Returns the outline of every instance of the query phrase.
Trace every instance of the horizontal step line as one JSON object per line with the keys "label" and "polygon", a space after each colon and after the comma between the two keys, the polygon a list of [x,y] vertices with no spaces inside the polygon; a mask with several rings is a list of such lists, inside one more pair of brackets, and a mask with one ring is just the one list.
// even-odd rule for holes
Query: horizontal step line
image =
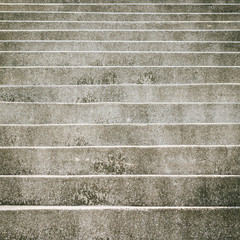
{"label": "horizontal step line", "polygon": [[0,20],[0,23],[23,23],[27,22],[36,23],[115,23],[124,23],[128,24],[137,23],[141,24],[150,23],[240,23],[240,21],[201,21],[162,21],[161,20],[157,21],[111,21],[113,20],[105,21],[72,21],[74,20],[67,21],[61,20],[57,21],[41,20]]}
{"label": "horizontal step line", "polygon": [[112,175],[108,174],[110,175],[0,175],[0,179],[7,178],[20,178],[18,179],[27,178],[52,178],[58,178],[56,179],[65,178],[71,179],[82,178],[157,178],[155,177],[164,178],[170,178],[168,177],[175,178],[187,178],[185,177],[194,178],[200,178],[198,177],[205,178],[240,178],[240,175],[166,175],[150,175],[152,174],[146,175],[148,174],[142,175]]}
{"label": "horizontal step line", "polygon": [[205,15],[240,15],[240,13],[238,12],[225,13],[219,12],[210,13],[202,12],[193,13],[185,12],[170,13],[166,12],[165,13],[149,12],[145,13],[147,12],[74,12],[66,11],[68,12],[60,11],[0,11],[0,15],[2,13],[43,13],[60,14],[64,13],[65,14],[85,14],[94,15],[92,14],[99,15],[200,15],[198,14]]}
{"label": "horizontal step line", "polygon": [[156,6],[173,5],[173,6],[177,5],[182,6],[186,5],[187,6],[220,6],[239,6],[240,4],[236,3],[170,3],[172,2],[168,3],[46,3],[42,2],[44,3],[0,3],[0,5],[28,5],[41,6],[48,5],[67,6],[99,6],[99,4],[103,5],[104,6],[128,6]]}
{"label": "horizontal step line", "polygon": [[10,51],[12,50],[6,51],[1,51],[0,49],[0,54],[3,53],[43,53],[111,53],[109,54],[116,53],[123,53],[130,54],[128,53],[138,54],[149,53],[153,53],[158,54],[156,53],[173,54],[240,54],[240,50],[239,52],[220,52],[204,51],[206,52],[200,51],[153,51],[137,51],[139,50],[133,51],[77,51],[79,50],[73,51],[58,51],[60,50],[52,51],[47,51],[49,50],[43,51],[42,50],[36,51],[38,50],[33,51],[29,50],[30,51],[25,51],[21,50],[17,51]]}
{"label": "horizontal step line", "polygon": [[116,149],[131,149],[129,148],[143,149],[152,148],[150,149],[169,148],[217,148],[240,148],[240,145],[130,145],[106,146],[102,145],[102,146],[97,145],[99,146],[0,146],[0,150],[9,149],[15,149],[13,150],[20,149],[33,149],[31,150],[38,149],[46,150],[59,149],[57,150],[65,149],[63,150],[69,149],[67,150],[76,149],[95,149],[95,148],[99,149],[103,148]]}
{"label": "horizontal step line", "polygon": [[45,88],[62,88],[66,87],[70,88],[83,87],[114,87],[118,86],[121,87],[126,86],[141,87],[161,87],[168,86],[172,87],[191,86],[240,86],[240,83],[196,83],[176,84],[134,84],[126,83],[124,84],[94,84],[74,85],[70,85],[66,84],[58,85],[0,85],[0,88],[10,87],[15,88],[21,87],[24,88],[33,87],[31,88],[36,88],[40,87]]}
{"label": "horizontal step line", "polygon": [[4,30],[6,29],[0,29],[0,32],[240,32],[240,30],[238,29],[210,29],[202,30],[196,29],[191,30],[187,29],[168,30],[164,29],[163,30],[155,29],[16,29],[18,30],[12,29],[8,30],[10,29]]}
{"label": "horizontal step line", "polygon": [[102,206],[18,206],[20,205],[14,206],[15,205],[8,206],[10,205],[4,205],[0,206],[0,212],[5,211],[42,211],[40,210],[49,211],[78,211],[105,210],[116,210],[137,211],[158,210],[229,210],[233,210],[235,209],[239,211],[240,207],[218,206],[210,206],[212,207],[206,206],[207,207],[201,206],[191,206],[171,207],[163,206],[165,207],[142,206],[138,207],[140,206],[134,207],[136,206]]}
{"label": "horizontal step line", "polygon": [[87,69],[106,68],[240,68],[240,66],[220,66],[214,65],[216,66],[0,66],[0,69],[39,69],[46,68],[50,69],[57,68],[78,68],[83,69],[83,68]]}
{"label": "horizontal step line", "polygon": [[84,103],[72,103],[52,102],[10,102],[0,101],[0,104],[11,105],[20,105],[18,104],[25,105],[61,105],[86,106],[106,105],[198,105],[240,105],[240,102],[216,102],[218,103],[212,102],[142,102],[144,103],[136,102],[104,102]]}
{"label": "horizontal step line", "polygon": [[105,68],[240,68],[240,66],[4,66],[0,66],[0,69],[37,69],[46,68],[50,69],[57,68],[78,68],[82,69],[84,68],[88,69]]}
{"label": "horizontal step line", "polygon": [[198,14],[205,15],[240,15],[240,13],[238,12],[225,13],[219,12],[214,12],[209,13],[203,12],[192,13],[184,12],[171,13],[165,12],[166,13],[150,12],[79,12],[61,11],[0,11],[0,15],[2,13],[43,13],[60,14],[64,13],[65,14],[86,14],[93,15],[91,14],[102,15],[200,15]]}
{"label": "horizontal step line", "polygon": [[189,43],[197,43],[201,44],[206,43],[216,43],[216,44],[220,43],[239,44],[240,44],[240,41],[153,41],[142,41],[124,40],[0,40],[0,43],[4,43],[8,42],[15,43],[23,43],[27,42],[27,43],[31,42],[42,43],[137,43],[141,44],[150,43],[167,43],[165,44],[172,43],[182,44]]}
{"label": "horizontal step line", "polygon": [[159,126],[224,126],[239,125],[240,127],[240,122],[238,123],[117,123],[101,124],[91,123],[93,124],[88,123],[84,124],[59,124],[0,124],[0,127],[55,127],[60,126],[58,127],[79,126],[98,126],[96,127],[103,126],[107,126],[105,127],[114,126]]}
{"label": "horizontal step line", "polygon": [[29,29],[23,30],[25,29],[19,29],[15,30],[15,29],[6,30],[0,29],[0,32],[240,32],[240,30],[238,29],[212,29],[202,30],[196,29],[191,30],[187,29],[176,30],[158,29],[87,29],[83,28],[85,29],[32,29],[34,30]]}

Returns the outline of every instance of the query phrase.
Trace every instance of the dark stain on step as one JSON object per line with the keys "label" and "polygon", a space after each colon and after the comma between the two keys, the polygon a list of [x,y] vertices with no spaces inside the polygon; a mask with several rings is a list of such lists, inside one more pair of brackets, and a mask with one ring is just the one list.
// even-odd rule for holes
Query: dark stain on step
{"label": "dark stain on step", "polygon": [[31,97],[19,94],[17,95],[19,96],[14,96],[14,94],[10,93],[5,93],[0,96],[0,101],[9,102],[34,102],[32,98]]}
{"label": "dark stain on step", "polygon": [[94,163],[94,169],[97,173],[110,174],[114,174],[119,175],[128,174],[132,173],[131,167],[132,167],[131,165],[126,163],[126,158],[120,153],[115,154],[113,153],[109,153],[106,160],[99,160],[95,162]]}
{"label": "dark stain on step", "polygon": [[68,137],[68,140],[66,145],[69,146],[90,146],[91,144],[82,137],[74,138],[76,139],[71,139],[71,137]]}
{"label": "dark stain on step", "polygon": [[103,84],[116,84],[116,82],[117,76],[115,72],[111,71],[109,72],[104,72],[102,75],[98,76],[91,76],[85,75],[81,77],[77,80],[77,85],[86,85]]}
{"label": "dark stain on step", "polygon": [[157,78],[153,72],[151,71],[149,71],[144,73],[140,76],[139,77],[139,78],[137,82],[137,84],[156,84],[157,82]]}
{"label": "dark stain on step", "polygon": [[[74,192],[71,200],[71,204],[74,205],[101,205],[109,203],[109,202],[107,199],[108,194],[104,189],[100,189],[97,185],[94,184],[90,186],[89,185],[85,183],[80,189],[77,186]],[[68,203],[69,199],[64,200]]]}
{"label": "dark stain on step", "polygon": [[116,82],[117,77],[116,73],[112,72],[107,72],[105,73],[104,73],[102,77],[101,84],[115,84]]}

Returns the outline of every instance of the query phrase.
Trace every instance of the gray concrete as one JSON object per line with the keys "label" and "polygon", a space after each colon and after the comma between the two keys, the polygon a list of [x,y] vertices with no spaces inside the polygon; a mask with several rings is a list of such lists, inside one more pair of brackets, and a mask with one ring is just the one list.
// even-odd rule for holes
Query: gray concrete
{"label": "gray concrete", "polygon": [[171,66],[240,66],[240,52],[230,53],[205,53],[199,52],[195,53],[167,52],[114,52],[109,52],[0,52],[0,61],[2,66],[100,66]]}
{"label": "gray concrete", "polygon": [[47,11],[80,12],[131,12],[135,13],[140,12],[145,13],[149,12],[160,13],[228,13],[226,12],[233,13],[240,12],[240,4],[225,6],[227,5],[181,5],[173,4],[165,5],[167,4],[161,5],[128,5],[130,4],[124,5],[102,5],[98,3],[94,5],[62,5],[61,3],[57,5],[42,5],[44,4],[36,5],[8,5],[0,4],[0,11]]}
{"label": "gray concrete", "polygon": [[38,208],[0,207],[1,214],[0,237],[3,239],[30,239],[39,240],[44,239],[49,240],[70,239],[77,240],[81,239],[85,240],[92,239],[110,239],[129,240],[133,239],[146,240],[154,239],[165,240],[186,240],[205,239],[218,240],[220,235],[223,239],[230,240],[238,240],[240,236],[239,230],[240,224],[239,218],[240,208],[143,208],[111,208],[107,207],[103,208],[85,208],[81,207],[69,208],[64,207],[60,208]]}
{"label": "gray concrete", "polygon": [[168,240],[210,239],[238,240],[240,236],[239,208],[240,178],[240,100],[239,15],[240,5],[238,0],[164,0],[100,0],[49,0],[3,0],[0,4],[0,175],[0,240],[72,239],[113,240],[117,239]]}
{"label": "gray concrete", "polygon": [[16,30],[0,31],[0,40],[85,40],[106,41],[111,39],[111,41],[119,41],[123,40],[128,41],[219,41],[219,39],[222,41],[239,41],[240,37],[240,30],[216,30],[214,31],[206,30],[143,30],[137,29],[137,30],[105,29],[90,29],[92,30],[82,29],[60,30],[54,29],[56,30]]}
{"label": "gray concrete", "polygon": [[215,103],[219,102],[240,103],[240,84],[221,84],[177,85],[132,85],[116,85],[100,85],[56,86],[0,86],[0,100],[6,102],[40,102],[44,103],[48,102],[63,103],[81,103],[114,102],[137,103],[162,102],[210,102]]}
{"label": "gray concrete", "polygon": [[110,146],[133,145],[205,145],[236,145],[240,144],[240,124],[124,124],[102,125],[86,125],[81,125],[0,125],[0,146]]}
{"label": "gray concrete", "polygon": [[10,67],[0,68],[0,85],[81,85],[104,84],[175,84],[179,84],[220,83],[239,83],[240,67],[160,67],[159,66],[153,67],[136,67],[132,66],[126,67],[111,67],[98,66],[94,67],[24,67],[14,68]]}
{"label": "gray concrete", "polygon": [[94,175],[123,175],[130,174],[134,175],[139,174],[155,174],[196,175],[203,174],[212,175],[240,175],[240,146],[229,146],[224,146],[142,146],[134,147],[130,146],[120,147],[67,147],[63,148],[47,147],[22,147],[0,148],[0,174],[3,175]]}
{"label": "gray concrete", "polygon": [[0,42],[0,49],[6,51],[139,51],[140,48],[142,52],[143,51],[169,51],[176,52],[180,51],[199,52],[240,52],[240,42],[216,42],[218,43],[210,42],[181,42],[183,41],[173,42],[162,41],[158,42],[148,42],[134,41],[125,43],[125,41],[119,42],[109,42],[99,41],[95,42],[79,41],[71,41],[67,42],[63,41],[48,41],[44,42],[40,41],[26,41],[22,40],[21,42],[10,41],[6,41]]}
{"label": "gray concrete", "polygon": [[97,21],[93,21],[85,22],[87,21],[80,22],[82,21],[71,22],[67,21],[57,22],[52,21],[48,22],[44,21],[27,21],[19,22],[14,20],[9,22],[7,21],[0,21],[0,29],[4,30],[17,29],[15,30],[23,29],[21,30],[31,29],[35,30],[40,29],[143,29],[151,29],[182,30],[184,29],[189,30],[197,29],[201,30],[220,29],[236,29],[236,30],[240,28],[240,21],[233,22],[229,21],[223,22],[212,21],[206,22],[205,21],[201,22],[180,22],[176,21],[160,22],[162,21],[156,22],[146,22],[116,21],[112,22],[102,21],[104,22]]}
{"label": "gray concrete", "polygon": [[[96,0],[40,0],[18,0],[18,3],[58,3],[60,2],[64,4],[65,3],[92,3],[96,4]],[[159,3],[159,0],[115,0],[102,0],[98,2],[101,3],[147,3],[151,4],[155,3]],[[219,3],[239,3],[239,1],[237,0],[191,0],[191,3],[208,3],[212,4]],[[189,3],[189,0],[171,0],[171,3]],[[2,3],[16,3],[16,0],[2,0]],[[162,0],[161,3],[169,3],[169,0]]]}
{"label": "gray concrete", "polygon": [[149,175],[145,176],[126,176],[32,176],[0,176],[0,205],[31,205],[52,206],[50,205],[61,206],[97,205],[112,206],[240,206],[239,194],[240,188],[240,176],[153,176]]}
{"label": "gray concrete", "polygon": [[0,14],[0,20],[42,20],[57,21],[61,20],[70,21],[239,21],[239,13],[197,13],[189,14],[191,13],[180,14],[176,13],[171,14],[167,13],[154,13],[156,14],[148,13],[141,13],[137,14],[131,13],[132,14],[114,13],[115,14],[107,13],[91,13],[69,12],[53,12],[55,13],[47,12],[6,12],[2,11]]}
{"label": "gray concrete", "polygon": [[76,104],[54,104],[14,103],[8,103],[0,102],[1,115],[0,116],[0,124],[58,124],[97,123],[103,124],[114,123],[238,123],[240,118],[240,104],[203,104],[162,104],[156,103],[138,104],[134,103],[126,104],[122,103]]}

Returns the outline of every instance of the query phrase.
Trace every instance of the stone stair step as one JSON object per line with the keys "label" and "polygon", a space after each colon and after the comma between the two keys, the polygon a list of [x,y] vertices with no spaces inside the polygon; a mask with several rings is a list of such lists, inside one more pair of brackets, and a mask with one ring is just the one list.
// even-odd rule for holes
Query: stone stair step
{"label": "stone stair step", "polygon": [[192,30],[196,29],[201,30],[211,30],[224,29],[228,30],[232,29],[236,29],[236,30],[240,28],[240,21],[194,21],[195,22],[187,21],[153,21],[148,22],[146,21],[143,22],[125,21],[67,21],[28,21],[0,20],[0,29],[3,30],[26,30],[30,29],[35,30],[40,30],[49,29],[47,30],[56,29],[61,30],[68,29],[129,29],[153,30],[157,29],[161,30]]}
{"label": "stone stair step", "polygon": [[181,13],[120,13],[106,13],[98,12],[100,13],[88,12],[62,12],[32,11],[0,11],[0,20],[26,20],[57,21],[104,21],[239,21],[239,13],[187,13],[189,12]]}
{"label": "stone stair step", "polygon": [[58,52],[54,51],[48,52],[42,52],[36,51],[32,52],[28,51],[24,52],[15,51],[17,52],[2,51],[0,54],[0,61],[2,66],[100,66],[98,65],[105,66],[240,66],[240,52],[169,52],[137,51],[127,52],[119,51],[116,52],[112,51],[92,52],[88,51]]}
{"label": "stone stair step", "polygon": [[154,41],[150,42],[142,41],[144,42],[136,41],[108,41],[110,42],[102,41],[64,41],[47,41],[31,40],[33,41],[25,40],[20,41],[9,40],[5,41],[0,41],[0,50],[7,51],[139,51],[141,48],[141,51],[158,51],[187,52],[185,51],[194,52],[240,52],[240,42],[200,42],[174,41],[170,42],[166,41]]}
{"label": "stone stair step", "polygon": [[155,30],[137,29],[133,30],[129,29],[75,29],[68,29],[62,30],[56,29],[52,29],[48,30],[46,29],[44,30],[0,30],[0,40],[65,40],[106,41],[149,41],[232,41],[239,41],[240,37],[240,30],[237,29],[233,30],[225,30],[227,29],[219,30]]}
{"label": "stone stair step", "polygon": [[0,235],[1,239],[44,239],[48,240],[71,239],[77,240],[80,239],[84,240],[91,239],[137,239],[141,240],[152,239],[166,240],[193,239],[207,239],[218,240],[220,235],[224,239],[236,239],[240,238],[239,227],[239,221],[240,207],[110,207],[88,206],[74,207],[60,206],[62,207],[44,206],[0,206],[0,212],[1,216]]}
{"label": "stone stair step", "polygon": [[12,176],[0,176],[0,205],[24,205],[59,206],[63,205],[72,206],[86,205],[131,206],[239,206],[240,202],[239,196],[240,186],[240,176],[236,175],[232,176],[204,175],[187,176],[179,175],[138,175],[134,176],[130,175],[120,176],[103,175],[99,176],[78,176],[30,175]]}
{"label": "stone stair step", "polygon": [[52,4],[51,5],[42,3],[37,5],[25,4],[8,4],[0,3],[0,11],[45,11],[50,12],[54,11],[59,12],[57,11],[64,12],[102,12],[100,13],[109,12],[116,12],[139,13],[137,12],[150,13],[227,13],[227,12],[231,13],[240,12],[240,4],[232,4],[228,5],[224,4],[220,5],[220,4],[215,5],[213,4],[209,5],[209,4],[203,5],[205,4],[198,5],[189,3],[185,5],[181,3],[182,4],[172,3],[161,3],[151,4],[147,3],[143,5],[135,4],[131,3],[118,5],[114,4],[108,4],[102,5],[98,3],[89,5],[85,4],[64,4],[60,3]]}
{"label": "stone stair step", "polygon": [[109,175],[144,174],[163,175],[167,174],[176,175],[240,175],[240,145],[230,146],[231,145],[219,146],[202,146],[136,146],[104,147],[98,146],[90,147],[0,147],[0,174],[3,175],[92,175]]}
{"label": "stone stair step", "polygon": [[19,125],[5,124],[0,126],[0,146],[107,146],[142,145],[236,145],[240,144],[240,124],[112,124],[104,125],[96,124],[66,125],[62,124],[44,125]]}
{"label": "stone stair step", "polygon": [[172,103],[168,104],[150,103],[143,104],[135,103],[109,103],[71,104],[21,103],[8,103],[0,102],[1,115],[0,118],[0,124],[77,124],[86,123],[101,124],[124,123],[238,123],[240,118],[240,103],[236,103],[228,104],[224,103],[220,104],[204,103],[193,103],[186,104]]}
{"label": "stone stair step", "polygon": [[204,102],[219,103],[221,102],[240,103],[240,84],[236,83],[237,84],[190,84],[182,85],[178,84],[172,85],[114,85],[81,85],[76,86],[72,85],[30,86],[10,86],[0,85],[0,101],[9,102],[40,102],[44,103],[48,102],[63,103],[86,103],[109,102],[117,102],[128,103],[136,102],[140,103],[153,102],[163,103],[164,102],[196,102]]}
{"label": "stone stair step", "polygon": [[215,67],[203,66],[177,67],[163,67],[159,66],[151,67],[123,66],[109,67],[105,66],[85,67],[66,67],[0,67],[0,85],[78,85],[107,84],[187,84],[218,83],[239,83],[240,67],[233,67],[229,66]]}

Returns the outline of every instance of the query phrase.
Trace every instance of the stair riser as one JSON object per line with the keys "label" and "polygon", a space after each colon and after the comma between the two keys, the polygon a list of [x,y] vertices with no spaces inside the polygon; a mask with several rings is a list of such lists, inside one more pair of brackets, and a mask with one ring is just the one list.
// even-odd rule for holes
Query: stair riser
{"label": "stair riser", "polygon": [[226,145],[224,144],[235,145],[240,144],[240,124],[235,124],[197,125],[191,124],[193,125],[63,125],[43,126],[37,125],[26,126],[16,125],[18,126],[4,125],[0,125],[0,146],[110,146],[133,145],[215,145]]}
{"label": "stair riser", "polygon": [[11,102],[44,102],[42,103],[51,102],[74,103],[114,102],[136,102],[140,103],[153,102],[231,102],[240,103],[240,85],[188,85],[160,86],[148,85],[150,86],[142,85],[115,85],[103,86],[99,85],[91,86],[83,85],[81,86],[54,86],[50,87],[46,86],[28,86],[24,87],[20,86],[12,87],[6,87],[4,86],[0,87],[0,101]]}
{"label": "stair riser", "polygon": [[57,21],[61,20],[70,21],[239,21],[239,15],[232,13],[223,13],[219,14],[217,13],[213,14],[209,13],[202,13],[200,14],[196,13],[192,14],[188,13],[187,14],[177,13],[170,14],[166,13],[167,14],[161,13],[157,14],[145,13],[134,14],[128,13],[130,14],[114,13],[115,14],[107,13],[77,13],[67,12],[63,13],[57,12],[53,13],[43,12],[17,12],[11,11],[13,12],[0,12],[0,20],[26,20]]}
{"label": "stair riser", "polygon": [[169,105],[169,104],[164,105],[158,104],[135,105],[115,104],[108,104],[64,105],[48,104],[41,105],[37,104],[16,104],[0,103],[1,113],[0,120],[0,124],[70,124],[91,123],[95,124],[122,123],[238,123],[240,119],[240,104],[225,104],[221,105],[205,104],[201,105],[197,104],[184,105],[178,104]]}
{"label": "stair riser", "polygon": [[3,40],[89,40],[102,41],[107,40],[116,41],[120,41],[124,40],[129,41],[239,41],[240,37],[240,31],[236,30],[222,31],[183,31],[164,31],[154,31],[156,30],[148,31],[112,30],[113,31],[105,30],[94,30],[90,31],[85,29],[86,30],[74,30],[70,31],[68,30],[56,31],[58,30],[53,31],[49,30],[50,31],[39,30],[41,31],[26,31],[22,30],[18,31],[10,30],[12,31],[6,31],[2,30],[0,33],[0,39]]}
{"label": "stair riser", "polygon": [[240,190],[240,177],[173,177],[163,176],[151,177],[147,176],[143,177],[58,177],[15,177],[13,176],[9,177],[5,176],[0,178],[0,205],[35,205],[50,206],[54,205],[58,206],[65,205],[69,206],[88,205],[129,206],[237,206],[240,204],[238,195]]}
{"label": "stair riser", "polygon": [[207,83],[239,83],[240,68],[231,68],[225,67],[221,68],[215,67],[154,67],[156,68],[148,67],[114,67],[104,67],[86,68],[82,67],[70,68],[63,67],[57,68],[49,68],[45,67],[41,68],[13,68],[0,68],[0,85],[34,85],[32,84],[40,85],[62,85],[67,84],[71,85],[114,84],[162,84]]}
{"label": "stair riser", "polygon": [[36,52],[26,52],[22,53],[14,52],[7,52],[1,53],[0,51],[0,61],[2,66],[240,66],[240,53],[168,53],[156,53],[150,52],[144,53],[140,52],[136,53],[132,52],[121,53],[117,52],[105,52],[101,53],[85,52]]}
{"label": "stair riser", "polygon": [[225,239],[236,239],[240,238],[239,229],[239,219],[240,209],[227,209],[227,208],[213,209],[142,209],[130,210],[122,208],[118,209],[106,209],[94,210],[88,209],[84,210],[23,210],[1,211],[1,216],[0,237],[3,239],[32,239],[37,240],[44,239],[48,240],[71,239],[76,240],[80,239],[84,240],[91,239],[124,239],[128,240],[133,239],[145,240],[148,239],[171,240],[187,239],[191,240],[196,239],[208,239],[217,240],[219,235]]}
{"label": "stair riser", "polygon": [[228,5],[230,6],[222,5],[192,5],[134,5],[98,5],[100,4],[92,5],[61,5],[61,3],[57,5],[8,5],[0,4],[0,11],[45,11],[82,12],[141,12],[148,13],[146,12],[165,13],[188,13],[186,12],[193,13],[227,13],[240,12],[240,5]]}
{"label": "stair riser", "polygon": [[42,41],[34,42],[36,41],[31,42],[27,41],[19,42],[14,42],[14,40],[10,42],[0,42],[0,49],[6,51],[114,51],[139,51],[141,48],[141,51],[183,51],[214,52],[240,52],[240,46],[239,42],[233,43],[216,43],[210,42],[206,43],[180,42],[129,42],[85,42],[86,41],[78,42],[40,42]]}
{"label": "stair riser", "polygon": [[197,175],[211,174],[220,175],[228,174],[236,175],[240,175],[240,146],[234,146],[216,147],[204,146],[193,147],[105,147],[63,148],[0,148],[0,174],[3,175],[85,175],[93,175],[110,174],[114,175],[137,174],[171,174],[176,175],[181,174],[186,175],[190,174]]}
{"label": "stair riser", "polygon": [[46,21],[38,22],[19,22],[15,22],[0,22],[0,29],[5,30],[9,30],[13,29],[18,30],[22,29],[23,30],[31,29],[35,30],[48,29],[91,29],[139,29],[143,30],[144,29],[148,30],[155,29],[162,30],[160,29],[173,30],[184,30],[184,29],[188,30],[201,29],[205,30],[218,29],[240,29],[240,22],[170,22],[140,22],[136,23],[126,22],[117,22],[119,21],[113,22],[44,22]]}

